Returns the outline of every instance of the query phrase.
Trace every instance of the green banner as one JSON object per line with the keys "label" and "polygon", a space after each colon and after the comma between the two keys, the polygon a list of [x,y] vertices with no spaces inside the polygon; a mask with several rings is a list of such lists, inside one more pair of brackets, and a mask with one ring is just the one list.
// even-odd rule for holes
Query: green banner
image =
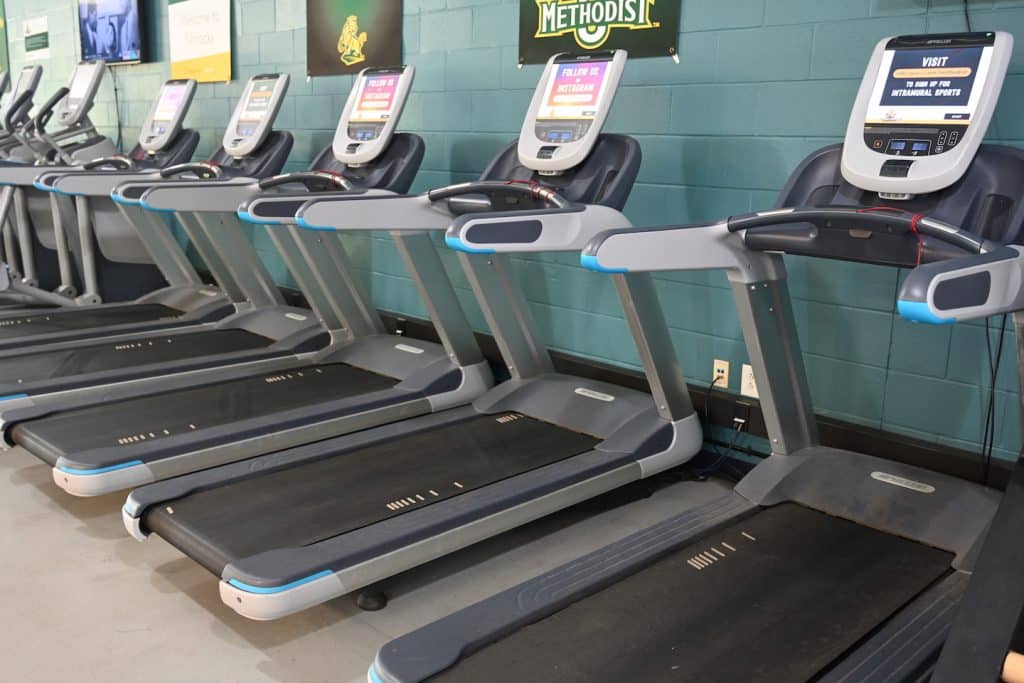
{"label": "green banner", "polygon": [[335,75],[356,73],[366,67],[400,65],[402,61],[402,0],[307,0],[307,74],[311,76]]}
{"label": "green banner", "polygon": [[680,26],[681,0],[520,0],[520,63],[542,63],[555,53],[584,53],[599,50],[625,49],[631,57],[676,57]]}

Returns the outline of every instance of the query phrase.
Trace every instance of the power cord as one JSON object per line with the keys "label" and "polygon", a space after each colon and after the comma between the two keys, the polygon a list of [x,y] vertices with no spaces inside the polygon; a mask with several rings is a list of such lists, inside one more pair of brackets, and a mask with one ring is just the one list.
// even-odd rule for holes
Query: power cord
{"label": "power cord", "polygon": [[963,0],[963,13],[965,21],[967,33],[972,31],[971,20],[969,10],[969,0]]}
{"label": "power cord", "polygon": [[747,424],[747,420],[740,417],[733,417],[733,432],[732,439],[724,452],[717,445],[716,448],[719,457],[712,464],[695,472],[697,478],[703,480],[720,471],[731,456],[735,452],[735,448],[741,433]]}
{"label": "power cord", "polygon": [[990,331],[990,320],[985,318],[985,332],[987,356],[989,367],[989,391],[987,404],[985,410],[983,434],[981,445],[981,453],[983,465],[983,483],[987,483],[989,478],[996,436],[996,387],[1004,346],[1008,314],[1003,314],[1000,321],[998,341],[993,355],[993,349]]}
{"label": "power cord", "polygon": [[119,90],[116,71],[113,67],[109,71],[111,75],[113,87],[115,110],[116,123],[117,131],[116,146],[119,151],[123,153],[123,130],[121,113],[119,101]]}

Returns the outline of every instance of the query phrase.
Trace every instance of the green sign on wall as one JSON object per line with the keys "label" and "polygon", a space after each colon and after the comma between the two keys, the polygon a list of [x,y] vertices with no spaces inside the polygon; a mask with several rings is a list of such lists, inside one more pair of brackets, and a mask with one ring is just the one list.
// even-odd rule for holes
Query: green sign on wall
{"label": "green sign on wall", "polygon": [[394,66],[402,63],[402,0],[307,0],[307,74],[311,76],[350,74],[372,66]]}
{"label": "green sign on wall", "polygon": [[553,54],[564,52],[576,53],[600,50],[625,49],[631,58],[675,56],[677,50],[681,8],[680,0],[520,0],[520,63],[543,63]]}

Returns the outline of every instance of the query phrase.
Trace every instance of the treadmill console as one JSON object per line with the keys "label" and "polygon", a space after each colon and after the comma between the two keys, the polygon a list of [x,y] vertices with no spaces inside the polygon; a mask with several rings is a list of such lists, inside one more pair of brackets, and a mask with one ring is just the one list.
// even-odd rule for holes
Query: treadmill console
{"label": "treadmill console", "polygon": [[1013,37],[1004,31],[895,37],[878,43],[863,79],[847,131],[843,155],[843,176],[851,184],[898,200],[943,189],[960,178],[974,157],[991,120],[1012,51]]}
{"label": "treadmill console", "polygon": [[388,145],[399,120],[414,78],[414,68],[409,66],[364,69],[358,75],[340,119],[333,142],[333,153],[337,160],[349,165],[358,165],[367,163],[378,157]]}
{"label": "treadmill console", "polygon": [[105,61],[79,63],[76,67],[68,86],[69,93],[57,106],[55,113],[56,119],[61,128],[67,128],[78,124],[87,116],[91,108],[105,72]]}
{"label": "treadmill console", "polygon": [[139,139],[140,146],[148,153],[156,153],[165,148],[179,133],[195,92],[196,81],[189,79],[166,81],[142,126]]}
{"label": "treadmill console", "polygon": [[34,91],[37,89],[42,76],[43,69],[41,65],[24,66],[20,71],[12,91],[10,101],[14,100],[24,92],[29,91]]}
{"label": "treadmill console", "polygon": [[578,166],[589,154],[602,128],[613,100],[627,57],[625,50],[618,50],[584,55],[558,54],[549,60],[535,92],[519,138],[518,151],[521,163],[528,168],[546,174],[557,174]]}
{"label": "treadmill console", "polygon": [[224,135],[222,145],[229,155],[236,159],[249,155],[261,145],[271,131],[289,84],[289,76],[285,74],[261,74],[250,78]]}

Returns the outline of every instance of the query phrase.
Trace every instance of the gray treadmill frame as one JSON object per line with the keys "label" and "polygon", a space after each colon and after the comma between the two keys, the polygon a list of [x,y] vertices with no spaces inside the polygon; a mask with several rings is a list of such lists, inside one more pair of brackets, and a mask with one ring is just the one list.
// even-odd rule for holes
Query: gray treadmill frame
{"label": "gray treadmill frame", "polygon": [[[391,389],[338,402],[345,410],[344,414],[307,425],[243,440],[225,439],[222,443],[129,467],[97,471],[79,466],[72,457],[61,458],[53,471],[54,481],[73,495],[96,495],[236,461],[257,455],[467,403],[491,386],[494,380],[436,249],[427,233],[393,233],[399,253],[434,322],[442,343],[436,344],[387,334],[380,318],[356,277],[347,252],[338,235],[300,229],[288,218],[280,218],[264,227],[320,322],[331,335],[331,344],[313,353],[248,365],[239,378],[269,371],[282,372],[301,366],[343,362],[399,380]],[[280,297],[279,291],[248,242],[234,213],[246,203],[293,203],[296,198],[309,199],[310,194],[262,193],[257,184],[245,181],[165,182],[147,191],[138,202],[153,211],[166,211],[188,205],[189,210],[175,213],[186,228],[211,243],[210,265],[217,279],[238,284],[237,300],[252,303],[256,297]],[[329,193],[334,200],[370,196],[384,198],[398,196],[382,189]],[[462,372],[461,384],[453,390],[429,390],[437,381],[456,368]],[[339,119],[339,128],[347,127],[353,97]],[[403,97],[407,91],[413,68],[405,67]],[[214,216],[223,221],[218,227],[208,223]],[[279,305],[265,299],[256,306]]]}
{"label": "gray treadmill frame", "polygon": [[[544,223],[544,213],[520,212],[523,217],[540,218],[545,225],[537,244],[495,243],[491,254],[461,252],[457,255],[513,378],[480,397],[470,406],[425,416],[137,488],[129,497],[123,512],[126,528],[139,540],[146,537],[140,521],[145,509],[202,487],[230,482],[258,468],[300,464],[321,457],[325,452],[367,446],[432,428],[442,427],[476,415],[514,411],[603,439],[594,449],[550,465],[457,496],[303,549],[274,551],[283,568],[325,552],[338,569],[318,573],[291,584],[264,589],[245,568],[229,564],[221,574],[221,600],[244,616],[259,620],[279,618],[349,592],[622,485],[652,475],[688,460],[700,450],[702,439],[698,416],[692,407],[682,369],[672,349],[668,328],[648,274],[617,278],[617,290],[646,371],[662,376],[652,384],[659,398],[625,388],[553,372],[553,364],[508,259],[508,254],[535,251],[571,251],[581,249],[594,234],[611,226],[630,225],[622,214],[605,206],[580,206],[575,230],[565,232],[562,215]],[[373,196],[310,199],[296,215],[299,225],[315,231],[389,230],[394,234],[447,230],[455,218],[443,201],[435,202],[427,195],[383,199]],[[454,525],[448,520],[470,508],[481,509],[496,504],[500,510]],[[667,447],[647,446],[652,436],[667,427],[673,431]],[[552,481],[566,483],[554,491],[541,493]],[[503,220],[474,213],[473,221]]]}

